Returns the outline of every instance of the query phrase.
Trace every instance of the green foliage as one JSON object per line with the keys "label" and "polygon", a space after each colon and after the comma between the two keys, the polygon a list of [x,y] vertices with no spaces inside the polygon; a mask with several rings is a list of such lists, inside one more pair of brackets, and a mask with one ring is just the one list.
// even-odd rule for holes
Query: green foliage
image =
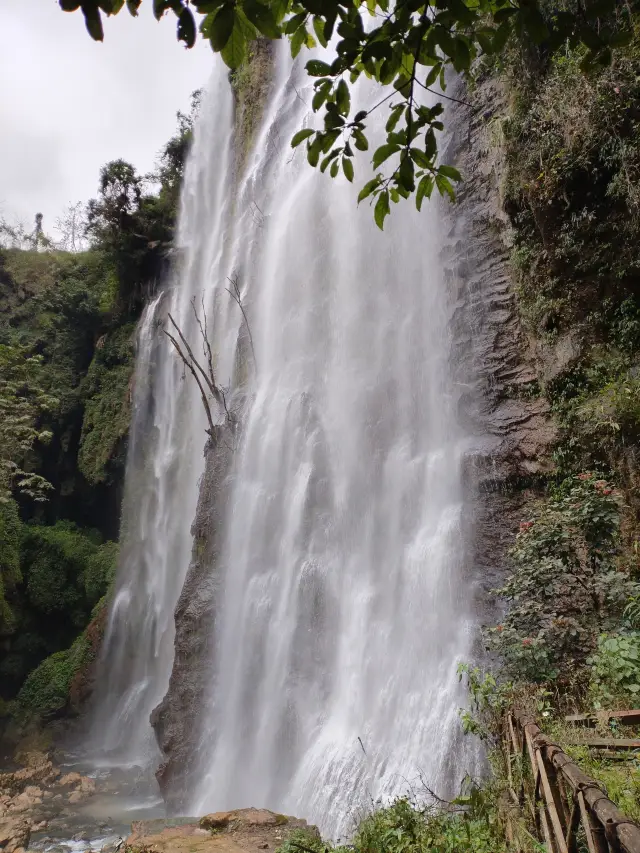
{"label": "green foliage", "polygon": [[88,560],[98,550],[98,536],[88,537],[70,522],[59,521],[53,526],[30,525],[25,526],[22,545],[22,562],[25,568],[26,594],[30,606],[44,616],[65,615],[77,629],[86,625],[88,607],[84,597],[83,576]]}
{"label": "green foliage", "polygon": [[31,713],[47,717],[58,714],[66,708],[69,698],[70,687],[75,674],[86,662],[90,652],[88,642],[85,636],[81,635],[68,650],[57,652],[47,658],[28,676],[17,697],[20,706]]}
{"label": "green foliage", "polygon": [[590,693],[596,707],[611,707],[613,703],[620,700],[632,703],[632,707],[636,705],[640,692],[640,633],[635,632],[599,635],[596,652],[587,661],[591,669]]}
{"label": "green foliage", "polygon": [[32,471],[25,470],[28,464],[27,458],[36,442],[46,443],[51,437],[50,431],[38,427],[38,416],[56,405],[57,401],[45,392],[39,383],[42,358],[28,353],[24,348],[0,344],[0,504],[8,501],[14,489],[36,501],[46,500],[46,493],[52,486],[44,477]]}
{"label": "green foliage", "polygon": [[303,851],[314,853],[336,853],[340,851],[356,853],[500,853],[506,849],[497,815],[497,807],[494,792],[489,788],[480,788],[467,780],[459,797],[449,803],[439,802],[434,805],[434,795],[425,787],[424,799],[400,797],[387,806],[377,807],[359,822],[349,846],[334,846],[325,842],[308,830],[294,830],[275,853],[299,853]]}
{"label": "green foliage", "polygon": [[130,384],[132,379],[134,363],[134,344],[135,324],[129,323],[118,328],[112,333],[105,336],[97,347],[84,384],[85,406],[78,460],[79,469],[91,484],[105,481],[109,476],[109,470],[115,465],[124,466],[124,439],[128,431],[130,416]]}
{"label": "green foliage", "polygon": [[478,668],[465,663],[459,663],[457,670],[460,682],[466,677],[467,687],[470,700],[470,708],[459,710],[464,733],[474,735],[483,740],[499,740],[502,723],[502,716],[513,697],[513,686],[509,683],[499,682],[491,672],[485,673]]}
{"label": "green foliage", "polygon": [[[500,56],[513,33],[532,46],[543,46],[546,51],[557,51],[568,39],[573,46],[582,45],[581,66],[586,69],[610,64],[613,48],[629,42],[629,20],[623,13],[614,18],[615,0],[609,0],[580,9],[548,14],[536,0],[514,4],[506,0],[439,0],[435,7],[417,0],[396,4],[383,0],[324,0],[191,0],[154,0],[154,14],[158,20],[170,9],[178,18],[177,38],[192,48],[198,30],[231,69],[237,69],[245,62],[249,44],[258,38],[275,39],[289,37],[292,56],[297,56],[303,47],[332,46],[328,61],[310,59],[306,65],[307,74],[314,78],[313,111],[324,111],[323,128],[294,136],[293,145],[306,141],[307,160],[335,178],[340,170],[349,181],[353,180],[355,150],[367,151],[367,118],[384,103],[389,110],[386,141],[373,154],[374,178],[361,190],[360,201],[370,196],[374,199],[374,219],[382,229],[391,204],[414,194],[418,209],[435,187],[442,196],[454,197],[453,183],[461,178],[455,168],[437,163],[437,133],[442,130],[442,101],[430,108],[423,105],[422,90],[438,93],[434,86],[445,89],[447,69],[460,73],[469,72],[477,55]],[[101,11],[114,15],[123,7],[123,0],[59,0],[66,12],[81,8],[90,36],[102,41]],[[374,108],[362,110],[352,103],[353,86],[362,75],[377,81],[384,95]],[[389,159],[387,171],[376,171]],[[194,10],[201,17],[196,24]]]}
{"label": "green foliage", "polygon": [[514,259],[527,258],[519,269],[521,310],[531,330],[539,334],[554,333],[586,320],[585,333],[593,340],[606,341],[629,352],[638,345],[638,303],[633,283],[639,273],[637,246],[640,206],[638,179],[640,172],[640,149],[635,105],[640,95],[639,75],[640,39],[635,7],[631,7],[630,44],[617,50],[612,64],[585,75],[580,72],[586,49],[571,44],[543,63],[530,56],[525,46],[510,52],[509,68],[514,108],[502,123],[507,152],[506,207],[516,228]]}
{"label": "green foliage", "polygon": [[506,849],[496,814],[495,804],[487,794],[474,785],[469,785],[467,791],[453,801],[450,807],[446,808],[424,805],[405,797],[399,798],[388,807],[377,809],[360,823],[352,841],[353,848],[360,853],[424,853],[428,851],[439,853],[497,853]]}
{"label": "green foliage", "polygon": [[[70,522],[59,521],[53,525],[21,524],[21,539],[19,573],[10,596],[12,620],[9,627],[13,632],[6,637],[0,662],[1,696],[9,698],[13,697],[27,674],[46,657],[70,646],[92,617],[93,609],[103,599],[115,575],[118,547],[116,543],[109,541],[102,543],[98,532],[83,530]],[[63,665],[59,671],[61,679],[65,671]],[[56,656],[54,663],[64,660]]]}
{"label": "green foliage", "polygon": [[0,503],[0,636],[12,633],[15,629],[15,618],[10,603],[10,596],[22,579],[20,567],[20,535],[21,525],[19,517],[17,504],[12,499],[4,503]]}
{"label": "green foliage", "polygon": [[616,561],[619,543],[620,497],[610,484],[591,472],[564,480],[549,500],[540,503],[529,520],[522,522],[511,555],[514,569],[506,584],[498,593],[510,602],[509,610],[502,624],[490,630],[487,635],[490,645],[502,655],[507,671],[516,679],[537,682],[559,678],[570,679],[595,645],[596,635],[619,619],[629,595],[636,589],[624,571],[619,571]]}
{"label": "green foliage", "polygon": [[118,555],[118,543],[109,541],[104,543],[87,559],[83,577],[83,582],[87,601],[90,606],[96,605],[105,594],[115,578]]}

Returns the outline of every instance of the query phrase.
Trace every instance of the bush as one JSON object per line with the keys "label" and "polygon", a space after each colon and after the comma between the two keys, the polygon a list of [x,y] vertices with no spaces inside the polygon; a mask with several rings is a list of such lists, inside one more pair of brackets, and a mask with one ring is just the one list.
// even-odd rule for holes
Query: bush
{"label": "bush", "polygon": [[85,636],[81,635],[68,650],[57,652],[47,658],[28,676],[17,697],[20,706],[31,713],[46,717],[55,715],[65,709],[68,703],[71,684],[74,676],[78,669],[85,664],[89,648]]}
{"label": "bush", "polygon": [[595,654],[587,661],[591,668],[590,692],[597,707],[610,707],[617,700],[627,703],[631,702],[635,705],[640,695],[640,633],[636,632],[613,634],[604,633],[599,636]]}
{"label": "bush", "polygon": [[82,580],[89,559],[97,552],[99,539],[94,533],[91,537],[80,531],[73,523],[61,521],[52,526],[26,525],[22,545],[22,562],[25,568],[26,591],[29,604],[43,615],[64,614],[76,627],[83,627],[90,611],[85,598]]}
{"label": "bush", "polygon": [[620,495],[607,481],[590,472],[566,479],[550,499],[539,503],[529,520],[522,521],[515,545],[511,552],[514,569],[505,586],[497,592],[511,603],[504,622],[488,632],[489,644],[503,657],[508,673],[518,680],[543,682],[560,676],[571,680],[576,666],[584,663],[600,632],[619,618],[635,585],[617,566],[620,516]]}

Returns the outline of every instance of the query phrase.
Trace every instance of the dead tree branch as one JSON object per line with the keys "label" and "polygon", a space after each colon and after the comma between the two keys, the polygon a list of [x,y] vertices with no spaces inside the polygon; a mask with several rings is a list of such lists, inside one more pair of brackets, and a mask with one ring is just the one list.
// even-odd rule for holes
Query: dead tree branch
{"label": "dead tree branch", "polygon": [[233,278],[228,277],[228,281],[232,284],[233,290],[226,288],[227,291],[237,304],[241,312],[247,329],[255,368],[257,373],[258,368],[253,339],[249,322],[242,300],[240,290],[237,273]]}
{"label": "dead tree branch", "polygon": [[200,378],[191,361],[184,353],[175,337],[167,330],[163,328],[163,333],[169,338],[181,359],[185,367],[189,369],[197,383],[201,394],[201,398],[204,406],[208,421],[209,427],[206,432],[211,436],[214,434],[214,424],[208,399]]}
{"label": "dead tree branch", "polygon": [[194,300],[192,300],[192,306],[201,337],[206,369],[201,364],[195,356],[182,331],[172,315],[168,312],[168,319],[175,330],[179,340],[167,329],[162,330],[172,343],[183,364],[190,372],[198,384],[206,414],[209,426],[206,431],[210,436],[214,435],[215,428],[209,398],[210,394],[224,411],[226,423],[230,426],[235,426],[236,418],[233,412],[229,410],[226,394],[226,389],[219,385],[215,377],[213,356],[208,337],[208,331],[206,313],[203,306],[204,323],[200,318],[196,309]]}

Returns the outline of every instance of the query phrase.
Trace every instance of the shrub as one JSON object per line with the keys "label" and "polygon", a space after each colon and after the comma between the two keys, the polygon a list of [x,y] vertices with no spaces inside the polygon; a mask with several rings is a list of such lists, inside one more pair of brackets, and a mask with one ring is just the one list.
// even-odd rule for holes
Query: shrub
{"label": "shrub", "polygon": [[539,503],[529,520],[522,521],[511,556],[514,569],[505,586],[497,592],[511,602],[504,622],[488,632],[489,644],[501,654],[509,674],[519,680],[542,682],[558,677],[571,678],[577,664],[582,664],[595,644],[597,635],[622,613],[625,603],[635,587],[626,574],[619,572],[616,563],[620,517],[620,496],[607,481],[590,472],[566,479],[550,499]]}
{"label": "shrub", "polygon": [[64,710],[68,704],[70,687],[74,676],[80,667],[84,665],[88,652],[88,642],[82,634],[69,649],[55,653],[46,659],[28,676],[17,697],[19,705],[29,712],[42,716],[52,716]]}
{"label": "shrub", "polygon": [[98,549],[95,533],[91,538],[79,530],[73,523],[61,521],[52,526],[26,525],[22,546],[22,562],[25,569],[26,588],[29,604],[43,615],[64,614],[74,624],[80,628],[84,625],[90,608],[86,604],[81,580],[89,559]]}
{"label": "shrub", "polygon": [[631,701],[635,704],[640,695],[640,633],[635,632],[612,634],[603,633],[598,638],[597,649],[594,655],[588,659],[591,669],[590,692],[597,707],[611,706],[617,699],[627,703]]}

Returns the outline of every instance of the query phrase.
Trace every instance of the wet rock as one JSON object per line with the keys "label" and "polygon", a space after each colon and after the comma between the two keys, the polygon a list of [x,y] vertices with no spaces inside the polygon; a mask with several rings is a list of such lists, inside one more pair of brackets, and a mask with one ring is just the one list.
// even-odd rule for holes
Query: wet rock
{"label": "wet rock", "polygon": [[237,828],[241,826],[282,826],[288,824],[287,816],[279,814],[263,809],[245,809],[209,814],[200,819],[199,824],[202,829],[216,830],[233,826]]}
{"label": "wet rock", "polygon": [[76,772],[72,772],[65,775],[61,777],[58,784],[62,787],[74,787],[81,784],[83,778],[80,774]]}
{"label": "wet rock", "polygon": [[31,810],[33,807],[42,803],[42,790],[34,786],[27,786],[24,791],[11,799],[7,806],[7,811],[12,812],[23,812]]}
{"label": "wet rock", "polygon": [[31,829],[29,821],[20,817],[6,818],[0,819],[0,849],[5,853],[15,853],[22,848],[26,848],[29,842]]}
{"label": "wet rock", "polygon": [[315,827],[309,827],[305,821],[260,809],[251,808],[227,812],[223,812],[206,815],[201,819],[187,818],[175,820],[158,820],[137,822],[132,825],[132,833],[126,841],[127,850],[134,850],[138,853],[242,853],[254,853],[279,846],[294,829],[304,828],[320,835]]}
{"label": "wet rock", "polygon": [[213,625],[220,581],[216,568],[222,545],[228,481],[237,437],[234,428],[226,423],[220,426],[205,448],[205,471],[202,479],[195,519],[192,528],[194,540],[191,562],[175,612],[176,629],[174,662],[168,691],[161,703],[152,713],[150,719],[164,759],[156,775],[163,797],[172,813],[184,812],[191,793],[189,786],[195,774],[189,772],[198,753],[200,731],[194,723],[193,709],[202,707],[205,701],[211,665]]}

